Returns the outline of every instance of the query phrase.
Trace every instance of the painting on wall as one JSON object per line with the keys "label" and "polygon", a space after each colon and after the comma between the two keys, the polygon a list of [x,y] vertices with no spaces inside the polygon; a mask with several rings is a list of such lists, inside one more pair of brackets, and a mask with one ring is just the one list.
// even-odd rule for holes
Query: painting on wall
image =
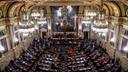
{"label": "painting on wall", "polygon": [[77,25],[76,27],[77,21],[77,19],[76,19],[78,12],[79,7],[77,6],[53,6],[51,7],[52,13],[52,30],[55,32],[71,32],[76,31],[77,27],[76,29]]}

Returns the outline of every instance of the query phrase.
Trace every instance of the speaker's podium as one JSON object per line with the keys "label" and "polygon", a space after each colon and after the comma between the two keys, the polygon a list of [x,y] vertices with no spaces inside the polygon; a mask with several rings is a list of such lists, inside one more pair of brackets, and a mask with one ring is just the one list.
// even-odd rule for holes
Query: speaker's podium
{"label": "speaker's podium", "polygon": [[52,39],[55,44],[78,44],[79,40],[80,42],[81,40],[78,36],[76,32],[57,32],[52,35]]}

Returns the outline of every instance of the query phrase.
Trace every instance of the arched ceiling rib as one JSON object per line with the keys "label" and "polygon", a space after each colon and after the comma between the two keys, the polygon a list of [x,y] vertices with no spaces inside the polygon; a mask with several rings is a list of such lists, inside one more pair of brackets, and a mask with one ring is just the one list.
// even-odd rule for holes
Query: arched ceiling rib
{"label": "arched ceiling rib", "polygon": [[128,0],[121,0],[122,3],[128,6]]}
{"label": "arched ceiling rib", "polygon": [[122,16],[122,13],[119,5],[117,5],[119,4],[113,1],[110,3],[112,3],[111,6],[114,12],[114,16]]}
{"label": "arched ceiling rib", "polygon": [[19,8],[24,4],[22,3],[15,3],[9,7],[8,13],[8,17],[11,17],[18,16],[18,12]]}
{"label": "arched ceiling rib", "polygon": [[105,4],[104,4],[103,8],[105,11],[105,13],[108,17],[110,15],[110,11],[107,5]]}
{"label": "arched ceiling rib", "polygon": [[[122,17],[125,16],[125,9],[124,5],[126,5],[122,2],[118,2],[118,4],[120,8],[122,15]],[[127,0],[127,2],[128,2],[128,1]]]}
{"label": "arched ceiling rib", "polygon": [[110,12],[110,14],[108,15],[113,16],[121,16],[121,12],[119,6],[115,4],[117,3],[111,2],[106,2],[105,4],[108,8]]}
{"label": "arched ceiling rib", "polygon": [[5,8],[4,13],[4,18],[7,18],[8,17],[8,13],[10,8],[14,3],[15,5],[15,2],[7,2],[9,3],[5,4],[5,6],[4,10]]}

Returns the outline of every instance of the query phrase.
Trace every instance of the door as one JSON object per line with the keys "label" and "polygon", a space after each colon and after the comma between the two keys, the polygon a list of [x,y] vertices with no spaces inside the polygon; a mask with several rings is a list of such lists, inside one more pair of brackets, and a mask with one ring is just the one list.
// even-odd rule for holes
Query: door
{"label": "door", "polygon": [[84,39],[88,39],[88,38],[89,34],[88,36],[89,32],[87,31],[85,31],[84,34]]}

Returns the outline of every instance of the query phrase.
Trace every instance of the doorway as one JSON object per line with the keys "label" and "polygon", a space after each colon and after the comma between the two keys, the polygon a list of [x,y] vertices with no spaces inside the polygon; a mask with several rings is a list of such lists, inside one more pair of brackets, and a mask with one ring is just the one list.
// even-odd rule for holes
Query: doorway
{"label": "doorway", "polygon": [[46,35],[46,32],[42,32],[42,37],[43,39]]}
{"label": "doorway", "polygon": [[88,39],[89,37],[89,33],[90,32],[86,31],[84,33],[84,39]]}

